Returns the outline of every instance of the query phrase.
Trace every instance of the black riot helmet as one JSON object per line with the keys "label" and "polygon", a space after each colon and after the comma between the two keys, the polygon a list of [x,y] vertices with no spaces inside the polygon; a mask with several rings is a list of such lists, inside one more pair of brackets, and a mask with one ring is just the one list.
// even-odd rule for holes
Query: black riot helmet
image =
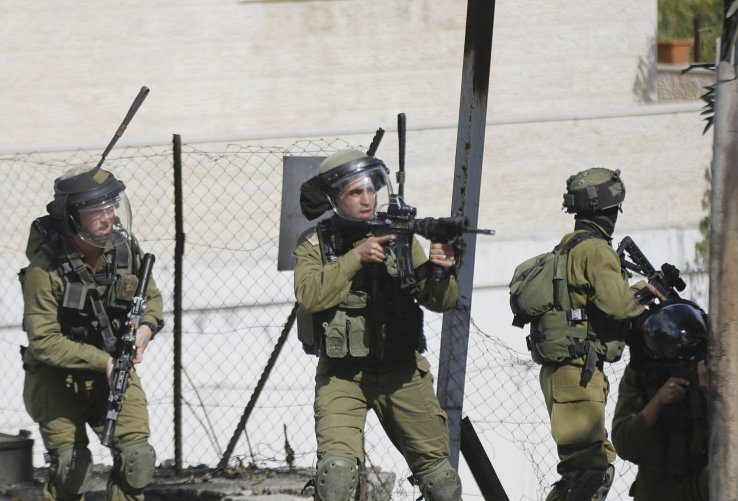
{"label": "black riot helmet", "polygon": [[706,353],[707,343],[707,314],[696,304],[686,300],[679,299],[667,301],[656,306],[647,316],[643,322],[641,328],[646,353],[652,360],[696,360],[703,359]]}
{"label": "black riot helmet", "polygon": [[597,213],[609,208],[620,207],[625,198],[625,187],[620,177],[620,170],[612,170],[605,168],[595,167],[580,172],[569,177],[566,183],[566,192],[563,196],[563,207],[568,213],[585,214]]}
{"label": "black riot helmet", "polygon": [[54,181],[54,200],[47,205],[47,210],[51,216],[64,222],[64,229],[73,235],[77,234],[85,241],[97,247],[104,248],[109,241],[116,245],[128,239],[130,234],[132,217],[129,203],[124,191],[126,186],[110,172],[99,168],[75,167],[67,171]]}
{"label": "black riot helmet", "polygon": [[[319,166],[319,174],[302,184],[300,203],[303,214],[311,221],[331,209],[341,218],[350,221],[360,221],[373,218],[377,211],[389,205],[389,197],[392,193],[392,187],[388,176],[389,171],[383,161],[375,157],[367,155],[355,148],[336,152],[326,158]],[[372,200],[364,200],[365,206],[362,213],[357,212],[356,203],[352,203],[352,198],[363,196]]]}

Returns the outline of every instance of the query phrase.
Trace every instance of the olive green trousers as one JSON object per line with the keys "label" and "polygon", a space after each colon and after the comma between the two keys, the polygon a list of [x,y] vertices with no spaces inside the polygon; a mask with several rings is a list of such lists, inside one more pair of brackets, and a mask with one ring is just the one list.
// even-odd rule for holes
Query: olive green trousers
{"label": "olive green trousers", "polygon": [[325,356],[320,359],[316,373],[316,389],[314,405],[315,425],[319,456],[329,453],[348,454],[363,462],[364,458],[363,438],[368,409],[373,409],[390,440],[402,454],[413,473],[422,472],[438,464],[449,456],[449,444],[447,416],[439,404],[433,389],[433,379],[428,361],[417,353],[389,365],[372,366],[362,363],[362,359],[331,359]]}
{"label": "olive green trousers", "polygon": [[[106,375],[99,372],[63,369],[42,365],[27,369],[24,386],[24,404],[31,418],[38,423],[45,448],[50,451],[72,444],[84,448],[89,444],[86,428],[88,424],[99,437],[102,432],[106,413],[109,388]],[[131,383],[126,392],[126,397],[118,418],[114,436],[114,445],[149,438],[149,422],[146,396],[142,388],[139,376],[133,372]],[[113,467],[107,485],[107,501],[143,501],[143,494],[133,495],[124,491]],[[49,482],[44,488],[45,500],[57,500],[53,482]]]}
{"label": "olive green trousers", "polygon": [[550,419],[552,437],[556,444],[560,461],[557,468],[559,473],[576,470],[591,469],[604,469],[616,459],[615,449],[609,440],[605,424],[605,404],[609,390],[609,384],[605,375],[599,368],[595,369],[593,376],[585,388],[581,387],[580,380],[583,367],[581,364],[563,365],[545,364],[540,369],[540,383]]}

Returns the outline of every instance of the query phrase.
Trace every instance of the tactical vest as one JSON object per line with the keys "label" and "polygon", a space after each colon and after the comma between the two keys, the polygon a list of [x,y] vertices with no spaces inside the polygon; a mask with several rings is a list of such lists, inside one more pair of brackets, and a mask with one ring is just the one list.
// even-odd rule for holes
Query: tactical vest
{"label": "tactical vest", "polygon": [[[57,225],[50,216],[44,216],[32,222],[26,253],[29,260],[38,252],[44,252],[57,268],[64,285],[64,293],[58,314],[62,334],[70,339],[99,347],[112,354],[117,346],[117,334],[125,321],[137,283],[135,254],[139,250],[134,237],[102,255],[104,262],[100,270],[93,275],[85,263],[79,250],[70,238],[63,236]],[[19,271],[19,279],[23,289],[27,267]]]}
{"label": "tactical vest", "polygon": [[[427,348],[423,331],[423,312],[416,299],[414,291],[403,290],[400,286],[395,256],[391,252],[384,264],[364,265],[354,278],[348,296],[337,306],[312,314],[300,306],[297,313],[298,337],[307,353],[319,356],[323,354],[331,358],[356,357],[373,357],[380,360],[389,360],[418,351],[422,353]],[[354,242],[344,241],[329,219],[320,222],[315,230],[324,264],[334,262],[353,247]]]}

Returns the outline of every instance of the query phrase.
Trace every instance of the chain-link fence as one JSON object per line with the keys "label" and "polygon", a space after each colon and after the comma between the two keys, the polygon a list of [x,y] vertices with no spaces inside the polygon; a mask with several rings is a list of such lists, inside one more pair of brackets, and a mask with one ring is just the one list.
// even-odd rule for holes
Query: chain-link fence
{"label": "chain-link fence", "polygon": [[[152,440],[160,462],[173,462],[179,447],[184,466],[203,464],[214,467],[223,459],[267,468],[287,465],[287,448],[294,450],[293,465],[309,467],[315,464],[313,421],[314,358],[304,354],[293,331],[284,346],[277,343],[294,304],[292,273],[277,270],[283,156],[323,156],[350,145],[339,139],[297,142],[284,148],[228,145],[182,147],[182,218],[185,237],[182,261],[181,372],[175,374],[172,300],[175,281],[175,229],[172,147],[119,148],[104,165],[125,182],[134,213],[134,230],[144,251],[157,255],[153,273],[165,299],[165,327],[150,345],[139,369],[149,401]],[[537,482],[529,499],[542,499],[556,478],[555,467],[557,459],[538,382],[538,369],[527,354],[517,352],[502,340],[471,325],[464,408],[494,464],[507,459],[496,454],[510,446],[522,456]],[[2,256],[0,306],[0,362],[8,382],[0,390],[0,430],[7,433],[23,428],[31,430],[35,439],[34,463],[41,465],[43,449],[36,426],[27,415],[22,403],[23,373],[17,348],[27,342],[20,325],[23,307],[16,272],[28,262],[24,253],[30,221],[44,214],[54,179],[72,166],[97,164],[97,152],[80,151],[63,153],[0,156],[4,181],[0,186],[0,228],[5,237]],[[374,416],[370,414],[366,436],[367,466],[396,474],[394,485],[387,487],[387,499],[414,499],[420,494],[405,480],[410,473],[402,457],[392,446]],[[437,371],[442,316],[427,312],[426,323],[430,362]],[[618,460],[616,481],[608,499],[626,499],[635,468]],[[609,426],[624,361],[607,367],[612,393],[607,409]],[[110,463],[110,454],[93,439],[91,446],[96,462]],[[467,499],[482,499],[474,485],[467,481],[463,490]],[[225,451],[232,444],[232,456]]]}

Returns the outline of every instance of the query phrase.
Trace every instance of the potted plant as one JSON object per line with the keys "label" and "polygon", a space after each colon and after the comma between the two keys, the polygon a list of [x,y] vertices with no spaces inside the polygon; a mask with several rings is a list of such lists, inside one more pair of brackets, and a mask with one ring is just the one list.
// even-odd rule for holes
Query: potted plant
{"label": "potted plant", "polygon": [[667,39],[665,40],[658,40],[657,45],[657,60],[659,63],[674,64],[688,64],[690,61],[690,57],[693,41],[689,39]]}
{"label": "potted plant", "polygon": [[722,30],[723,0],[658,0],[658,62],[673,64],[688,64],[691,60],[710,61],[714,60],[714,43]]}

